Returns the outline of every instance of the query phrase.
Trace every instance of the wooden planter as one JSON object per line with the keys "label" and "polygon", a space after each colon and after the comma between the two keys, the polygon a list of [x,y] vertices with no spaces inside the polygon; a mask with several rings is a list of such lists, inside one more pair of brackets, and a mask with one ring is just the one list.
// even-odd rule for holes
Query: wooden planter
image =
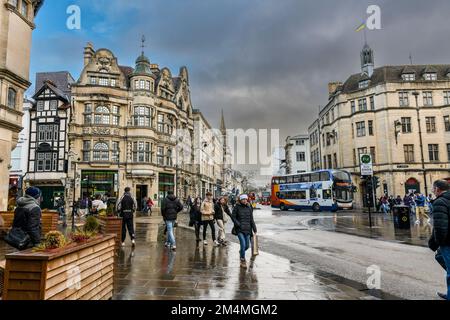
{"label": "wooden planter", "polygon": [[[42,235],[44,235],[50,231],[54,231],[57,229],[59,216],[58,211],[44,210],[42,212],[41,221]],[[0,229],[0,236],[6,234],[12,226],[14,218],[14,212],[0,212],[0,216],[4,219],[4,225]]]}
{"label": "wooden planter", "polygon": [[98,219],[100,226],[100,232],[104,234],[110,234],[115,235],[116,247],[117,250],[120,246],[121,239],[122,235],[122,218],[118,217],[98,217]]}
{"label": "wooden planter", "polygon": [[115,241],[112,235],[103,235],[82,244],[76,244],[50,252],[34,252],[30,250],[6,255],[5,279],[3,296],[3,300],[106,300],[112,298],[113,290],[114,252]]}

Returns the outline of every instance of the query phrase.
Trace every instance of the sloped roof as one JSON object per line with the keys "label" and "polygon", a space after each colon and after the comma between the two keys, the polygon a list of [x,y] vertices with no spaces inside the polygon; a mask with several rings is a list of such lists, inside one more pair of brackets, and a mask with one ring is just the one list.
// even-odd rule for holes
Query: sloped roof
{"label": "sloped roof", "polygon": [[71,86],[75,81],[71,75],[68,71],[59,71],[55,72],[42,72],[36,73],[35,93],[40,90],[47,80],[51,81],[57,88],[70,98],[71,94]]}

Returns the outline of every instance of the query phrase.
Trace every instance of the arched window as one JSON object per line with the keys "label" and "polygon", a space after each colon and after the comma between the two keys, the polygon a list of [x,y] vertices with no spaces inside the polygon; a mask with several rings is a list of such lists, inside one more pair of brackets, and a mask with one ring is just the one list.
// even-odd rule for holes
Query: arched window
{"label": "arched window", "polygon": [[94,161],[109,161],[109,147],[107,143],[105,142],[99,142],[94,145],[93,158]]}
{"label": "arched window", "polygon": [[109,125],[110,123],[110,111],[108,107],[104,106],[99,106],[95,108],[94,120],[94,124],[98,124]]}
{"label": "arched window", "polygon": [[12,88],[9,88],[8,91],[8,107],[14,109],[15,109],[16,106],[17,94],[16,90]]}

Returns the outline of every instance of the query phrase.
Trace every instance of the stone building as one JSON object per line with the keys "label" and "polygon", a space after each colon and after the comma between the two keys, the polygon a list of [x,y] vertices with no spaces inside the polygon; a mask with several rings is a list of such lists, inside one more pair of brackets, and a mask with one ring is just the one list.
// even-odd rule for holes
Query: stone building
{"label": "stone building", "polygon": [[[313,152],[319,146],[320,168],[340,168],[351,172],[358,192],[355,196],[356,203],[362,206],[365,185],[360,176],[359,154],[372,154],[374,161],[374,175],[379,178],[380,186],[377,190],[377,198],[384,193],[392,195],[402,195],[413,190],[417,190],[423,193],[431,193],[433,180],[450,178],[450,65],[408,65],[375,67],[373,50],[366,44],[361,53],[361,72],[350,76],[344,83],[330,83],[329,88],[329,101],[320,111],[318,122],[310,127],[311,144]],[[313,160],[313,168],[317,169],[316,162]]]}
{"label": "stone building", "polygon": [[287,137],[286,141],[285,150],[286,170],[286,174],[302,173],[311,171],[311,162],[309,136],[307,135],[298,135],[293,137]]}
{"label": "stone building", "polygon": [[[73,115],[70,124],[69,137],[72,154],[69,177],[75,180],[75,194],[67,194],[78,199],[84,193],[93,194],[108,194],[116,197],[122,194],[124,188],[129,186],[138,199],[148,196],[158,201],[165,197],[169,190],[174,190],[181,199],[200,191],[197,184],[198,176],[194,164],[199,162],[195,159],[195,149],[201,150],[200,144],[195,145],[194,132],[194,117],[203,118],[201,113],[193,111],[189,86],[189,75],[186,67],[181,67],[178,76],[173,76],[168,68],[162,68],[151,62],[143,53],[138,57],[134,68],[119,65],[118,60],[109,49],[94,50],[92,44],[88,44],[84,51],[84,67],[79,79],[72,87]],[[216,143],[208,144],[209,148],[222,149]],[[219,178],[221,174],[220,169],[214,168],[215,177]],[[210,188],[214,187],[213,181],[207,180]],[[198,138],[199,144],[204,140]]]}
{"label": "stone building", "polygon": [[34,19],[44,0],[0,0],[0,210],[7,210],[9,183],[9,169],[11,158],[11,152],[17,145],[22,127],[22,102],[24,99],[24,93],[30,85],[29,74],[31,38],[32,32],[35,28]]}

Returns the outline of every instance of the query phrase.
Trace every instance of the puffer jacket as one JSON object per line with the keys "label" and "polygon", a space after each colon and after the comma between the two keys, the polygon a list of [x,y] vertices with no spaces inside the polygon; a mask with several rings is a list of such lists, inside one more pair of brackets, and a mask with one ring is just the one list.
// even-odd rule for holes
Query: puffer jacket
{"label": "puffer jacket", "polygon": [[450,191],[446,191],[437,198],[433,203],[433,230],[432,235],[429,241],[429,247],[435,252],[439,247],[444,246],[450,246],[450,235],[449,231],[450,215]]}
{"label": "puffer jacket", "polygon": [[190,212],[190,220],[192,224],[197,223],[198,223],[202,222],[201,217],[200,206],[198,205],[193,204],[191,207]]}
{"label": "puffer jacket", "polygon": [[217,220],[227,220],[225,216],[224,218],[224,212],[229,216],[231,216],[231,213],[229,208],[228,205],[226,205],[222,206],[219,202],[217,202],[214,207],[215,215],[214,213],[214,218]]}
{"label": "puffer jacket", "polygon": [[253,208],[249,205],[244,205],[239,203],[234,207],[232,215],[232,219],[237,233],[243,233],[248,235],[252,235],[252,231],[257,234],[257,230],[253,215]]}
{"label": "puffer jacket", "polygon": [[41,209],[39,206],[39,201],[30,196],[26,195],[17,200],[17,207],[15,210],[14,218],[12,228],[20,228],[30,236],[33,246],[39,244],[41,240]]}
{"label": "puffer jacket", "polygon": [[214,208],[214,204],[213,200],[210,200],[210,201],[207,199],[202,202],[200,211],[201,211],[202,222],[203,221],[209,221],[214,220],[214,212],[215,214]]}
{"label": "puffer jacket", "polygon": [[172,221],[177,220],[177,214],[181,211],[183,210],[183,206],[179,200],[175,195],[170,195],[165,198],[162,202],[161,208],[161,212],[164,220],[167,221]]}

